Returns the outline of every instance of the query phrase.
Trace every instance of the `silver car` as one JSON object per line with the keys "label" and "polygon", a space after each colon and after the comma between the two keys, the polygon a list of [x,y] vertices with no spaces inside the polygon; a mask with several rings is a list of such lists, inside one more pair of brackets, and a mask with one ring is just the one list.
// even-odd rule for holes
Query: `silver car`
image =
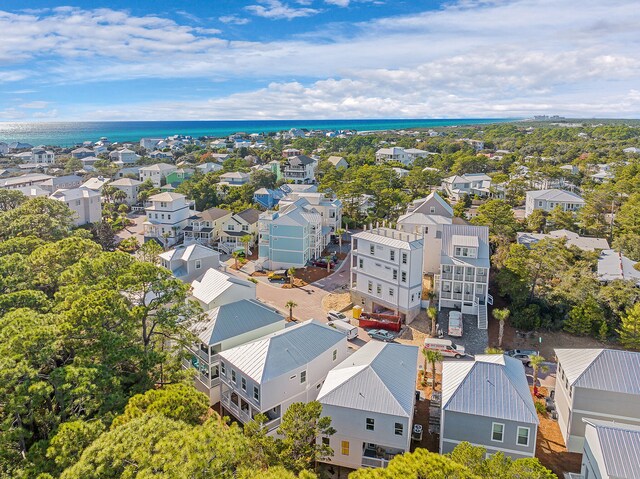
{"label": "silver car", "polygon": [[527,367],[531,367],[531,357],[538,355],[537,351],[531,350],[524,350],[516,349],[514,350],[507,350],[504,354],[519,360]]}

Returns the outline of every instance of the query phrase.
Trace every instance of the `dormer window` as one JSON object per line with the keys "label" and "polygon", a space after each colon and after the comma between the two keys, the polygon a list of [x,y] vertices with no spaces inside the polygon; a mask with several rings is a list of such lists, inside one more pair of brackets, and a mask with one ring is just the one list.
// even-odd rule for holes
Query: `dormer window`
{"label": "dormer window", "polygon": [[476,258],[477,256],[477,250],[476,248],[468,247],[460,247],[456,246],[455,249],[455,256],[457,257],[472,258]]}

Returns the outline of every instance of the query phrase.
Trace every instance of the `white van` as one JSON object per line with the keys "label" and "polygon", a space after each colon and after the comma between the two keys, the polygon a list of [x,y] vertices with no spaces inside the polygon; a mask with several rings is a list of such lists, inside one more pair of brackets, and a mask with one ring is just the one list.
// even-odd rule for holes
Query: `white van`
{"label": "white van", "polygon": [[463,317],[461,312],[457,311],[449,311],[448,331],[448,335],[454,337],[462,337],[463,333]]}
{"label": "white van", "polygon": [[339,321],[329,321],[327,324],[332,327],[341,332],[347,335],[347,340],[355,340],[358,336],[358,328],[343,321],[337,320]]}
{"label": "white van", "polygon": [[429,350],[434,350],[438,351],[445,357],[451,357],[460,358],[465,355],[465,347],[457,345],[450,340],[446,339],[432,338],[426,338],[424,342],[424,347]]}

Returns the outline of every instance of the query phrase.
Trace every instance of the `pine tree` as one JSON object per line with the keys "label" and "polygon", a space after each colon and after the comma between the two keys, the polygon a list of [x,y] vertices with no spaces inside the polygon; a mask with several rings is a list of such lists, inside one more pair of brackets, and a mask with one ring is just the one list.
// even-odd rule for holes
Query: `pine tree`
{"label": "pine tree", "polygon": [[640,303],[636,303],[632,308],[628,308],[624,316],[623,314],[621,328],[617,331],[620,335],[620,341],[625,348],[640,349]]}

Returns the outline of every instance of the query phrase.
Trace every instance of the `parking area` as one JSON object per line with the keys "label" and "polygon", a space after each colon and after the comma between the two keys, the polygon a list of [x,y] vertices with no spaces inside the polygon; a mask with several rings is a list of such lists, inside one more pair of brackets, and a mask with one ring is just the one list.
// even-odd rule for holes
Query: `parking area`
{"label": "parking area", "polygon": [[464,346],[466,354],[473,356],[479,354],[483,354],[488,346],[488,330],[483,330],[477,328],[477,317],[474,315],[463,314],[463,336],[459,338],[457,337],[451,337],[448,335],[449,317],[449,312],[458,310],[447,308],[443,308],[438,315],[438,329],[442,330],[444,339],[449,339],[453,342],[458,345]]}

